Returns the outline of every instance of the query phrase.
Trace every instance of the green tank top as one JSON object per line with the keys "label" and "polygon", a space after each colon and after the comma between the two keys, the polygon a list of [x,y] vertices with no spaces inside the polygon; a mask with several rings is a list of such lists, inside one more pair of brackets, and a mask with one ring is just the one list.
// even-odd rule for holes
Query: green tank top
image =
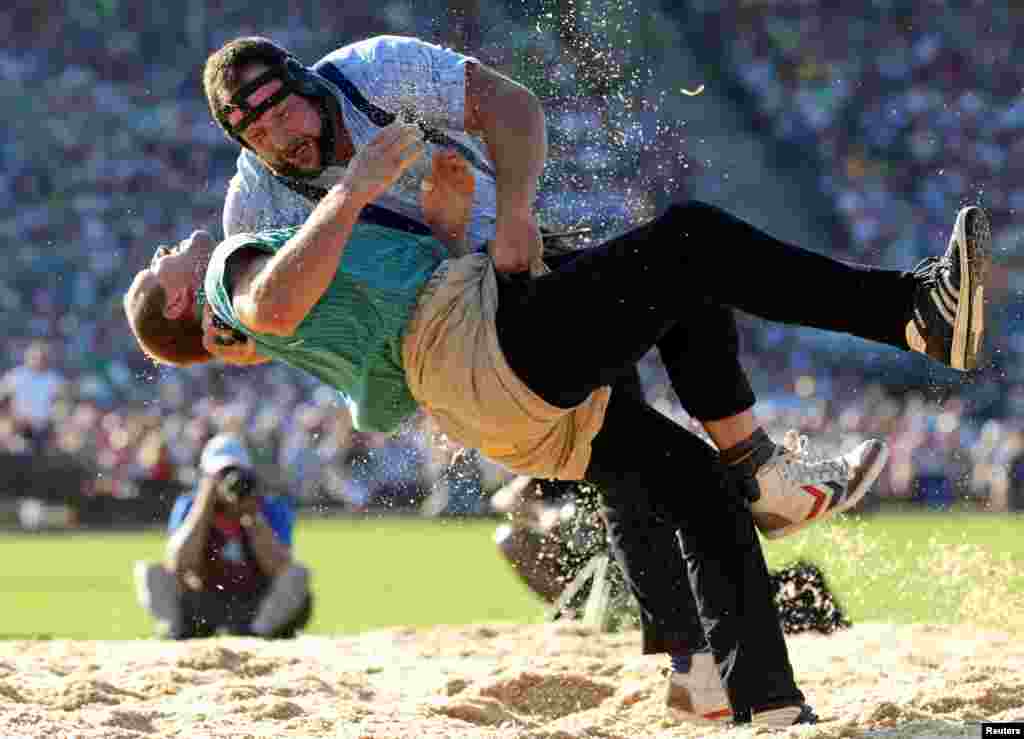
{"label": "green tank top", "polygon": [[253,332],[241,324],[233,307],[226,272],[227,261],[239,248],[254,247],[273,254],[289,240],[299,227],[236,235],[222,242],[213,253],[205,278],[204,291],[214,313],[229,325],[252,338],[262,355],[306,371],[341,392],[348,404],[356,430],[392,432],[418,409],[406,383],[401,356],[401,338],[423,285],[448,254],[444,246],[433,237],[416,235],[372,224],[358,223],[354,228],[335,279],[289,338]]}

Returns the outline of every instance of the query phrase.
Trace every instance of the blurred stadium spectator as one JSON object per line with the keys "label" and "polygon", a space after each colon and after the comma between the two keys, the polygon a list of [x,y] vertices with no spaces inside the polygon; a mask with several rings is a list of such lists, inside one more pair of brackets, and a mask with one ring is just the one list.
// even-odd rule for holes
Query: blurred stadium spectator
{"label": "blurred stadium spectator", "polygon": [[31,449],[39,450],[49,443],[52,430],[55,403],[65,384],[64,377],[51,366],[51,348],[47,342],[38,340],[32,342],[25,352],[24,363],[10,370],[0,378],[0,392],[8,399],[14,433],[22,437]]}
{"label": "blurred stadium spectator", "polygon": [[309,622],[312,606],[308,569],[292,558],[294,512],[288,498],[266,495],[256,474],[248,451],[240,437],[225,432],[212,438],[201,452],[199,489],[176,500],[170,516],[166,563],[136,562],[135,575],[140,603],[155,617],[172,640],[212,636],[222,629],[231,634],[290,639]]}

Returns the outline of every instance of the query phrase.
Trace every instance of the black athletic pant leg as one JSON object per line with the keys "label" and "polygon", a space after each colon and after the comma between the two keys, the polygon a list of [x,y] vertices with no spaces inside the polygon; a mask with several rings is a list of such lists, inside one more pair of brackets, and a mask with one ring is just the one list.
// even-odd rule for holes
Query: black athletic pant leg
{"label": "black athletic pant leg", "polygon": [[[693,201],[673,205],[651,222],[603,244],[586,249],[548,275],[529,280],[501,279],[497,324],[499,340],[509,365],[538,395],[561,408],[576,405],[598,386],[612,385],[654,346],[660,347],[672,384],[680,395],[700,391],[690,410],[700,420],[721,419],[753,405],[753,394],[738,361],[731,307],[776,322],[842,332],[906,349],[904,330],[912,312],[915,278],[909,273],[852,265],[782,242],[713,206]],[[722,326],[722,336],[699,343],[699,351],[678,352],[673,347],[695,343],[672,332],[702,332],[708,324]]]}
{"label": "black athletic pant leg", "polygon": [[[592,458],[585,478],[601,490],[613,548],[645,615],[644,651],[682,651],[694,647],[706,637],[722,667],[724,684],[736,711],[799,703],[805,699],[797,687],[775,606],[759,537],[744,503],[724,489],[716,453],[710,446],[640,400],[614,389],[602,430],[594,440]],[[678,559],[664,541],[666,531],[678,532],[692,595],[679,585]],[[694,627],[695,614],[700,630]]]}

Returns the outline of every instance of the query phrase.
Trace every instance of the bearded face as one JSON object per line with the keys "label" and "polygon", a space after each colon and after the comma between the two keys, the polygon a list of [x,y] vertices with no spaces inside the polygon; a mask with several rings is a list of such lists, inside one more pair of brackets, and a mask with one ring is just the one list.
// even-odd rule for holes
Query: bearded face
{"label": "bearded face", "polygon": [[[259,86],[237,103],[238,107],[227,112],[227,122],[234,127],[243,142],[270,168],[277,174],[298,179],[309,179],[317,177],[323,172],[330,157],[325,148],[333,139],[326,116],[320,101],[295,92],[293,87],[285,88],[285,83],[280,77],[272,77],[260,85],[258,78],[267,76],[268,68],[254,64],[242,74],[243,85],[255,82]],[[270,102],[270,106],[256,113]]]}

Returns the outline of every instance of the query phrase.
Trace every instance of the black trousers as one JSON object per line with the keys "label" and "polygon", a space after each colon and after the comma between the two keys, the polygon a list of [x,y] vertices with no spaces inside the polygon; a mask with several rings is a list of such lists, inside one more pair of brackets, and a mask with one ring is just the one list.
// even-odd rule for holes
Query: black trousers
{"label": "black trousers", "polygon": [[914,283],[910,274],[850,265],[781,242],[711,205],[689,202],[676,205],[648,224],[554,265],[554,273],[532,280],[501,280],[497,325],[499,340],[509,365],[537,394],[554,405],[570,408],[603,384],[615,387],[602,430],[595,439],[586,478],[602,491],[611,545],[641,606],[645,652],[692,650],[710,641],[735,710],[775,707],[804,700],[794,680],[759,540],[745,504],[725,489],[716,454],[706,443],[649,407],[632,387],[636,361],[657,345],[674,388],[687,411],[699,420],[718,420],[751,408],[755,399],[739,359],[734,307],[770,320],[844,332],[906,349],[903,330],[912,310]]}
{"label": "black trousers", "polygon": [[709,644],[721,668],[724,685],[737,716],[745,711],[803,703],[804,696],[796,684],[763,553],[746,501],[725,488],[716,452],[708,445],[616,384],[601,433],[595,439],[588,477],[600,488],[610,545],[641,608],[644,653],[691,651]]}
{"label": "black trousers", "polygon": [[653,347],[657,345],[674,389],[693,416],[702,421],[722,419],[752,407],[755,398],[739,360],[734,308],[771,321],[844,333],[906,349],[905,326],[912,314],[915,279],[911,273],[847,264],[780,241],[711,205],[690,201],[672,206],[654,220],[604,244],[584,250],[550,274],[531,280],[502,281],[497,321],[500,344],[511,367],[530,388],[557,407],[579,405],[595,388],[613,384]]}
{"label": "black trousers", "polygon": [[[229,593],[207,590],[184,590],[180,595],[181,623],[169,633],[170,638],[179,640],[212,637],[222,628],[232,635],[249,635],[251,624],[266,593],[265,589],[254,593]],[[307,625],[312,613],[312,596],[308,594],[303,604],[292,620],[272,634],[268,638],[292,638]]]}

